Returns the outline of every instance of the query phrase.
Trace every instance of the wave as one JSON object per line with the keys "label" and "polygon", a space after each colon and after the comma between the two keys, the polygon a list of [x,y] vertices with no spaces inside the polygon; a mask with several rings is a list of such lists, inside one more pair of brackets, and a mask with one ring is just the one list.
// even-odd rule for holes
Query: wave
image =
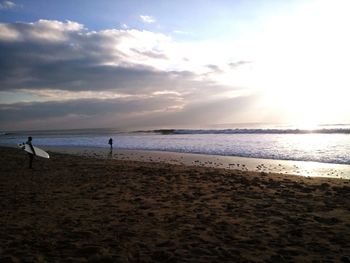
{"label": "wave", "polygon": [[350,134],[350,128],[337,128],[335,129],[317,129],[313,130],[299,129],[220,129],[222,130],[213,129],[209,130],[205,129],[166,129],[154,130],[150,132],[158,133],[166,135],[175,134]]}
{"label": "wave", "polygon": [[128,131],[124,131],[117,129],[110,128],[90,129],[53,130],[27,131],[0,131],[0,137],[17,136],[36,136],[40,137],[45,136],[97,136],[106,135],[110,136],[115,135],[140,134],[151,134],[153,133],[165,135],[178,135],[185,134],[183,135],[200,134],[350,134],[350,129],[349,125],[343,126],[337,125],[339,127],[331,127],[309,130],[311,129],[281,128],[245,128],[223,129],[162,129],[150,130]]}

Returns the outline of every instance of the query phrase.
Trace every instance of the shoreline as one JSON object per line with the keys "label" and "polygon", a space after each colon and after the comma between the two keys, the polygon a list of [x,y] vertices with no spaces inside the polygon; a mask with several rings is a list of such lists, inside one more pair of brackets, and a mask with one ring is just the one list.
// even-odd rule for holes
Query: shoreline
{"label": "shoreline", "polygon": [[0,205],[2,212],[0,219],[0,262],[7,262],[204,262],[314,262],[318,261],[349,262],[350,181],[331,178],[317,178],[259,172],[242,171],[199,166],[190,166],[160,162],[134,161],[127,159],[121,160],[70,155],[52,152],[52,159],[35,158],[32,171],[27,168],[28,158],[26,153],[16,149],[0,147]]}
{"label": "shoreline", "polygon": [[233,156],[228,156],[212,155],[192,153],[185,153],[162,151],[113,149],[112,153],[108,148],[78,147],[70,147],[46,146],[45,149],[49,151],[68,154],[104,159],[127,160],[153,162],[160,162],[190,166],[197,166],[228,169],[232,170],[249,171],[271,173],[289,174],[307,177],[322,177],[346,179],[350,179],[350,165],[326,163],[322,163],[307,161],[279,160],[271,159],[253,158]]}
{"label": "shoreline", "polygon": [[[271,173],[289,174],[310,177],[325,177],[346,179],[350,179],[350,164],[322,163],[322,162],[276,159],[269,159],[249,157],[233,156],[217,155],[197,153],[177,152],[154,150],[130,149],[123,149],[115,148],[111,154],[108,147],[103,148],[99,147],[73,146],[56,146],[36,145],[47,151],[70,154],[80,156],[86,156],[96,158],[121,160],[148,161],[154,162],[158,161],[172,164],[191,165],[229,169],[235,169],[243,171],[253,171]],[[18,148],[14,145],[4,144],[0,144],[0,147],[9,147]]]}

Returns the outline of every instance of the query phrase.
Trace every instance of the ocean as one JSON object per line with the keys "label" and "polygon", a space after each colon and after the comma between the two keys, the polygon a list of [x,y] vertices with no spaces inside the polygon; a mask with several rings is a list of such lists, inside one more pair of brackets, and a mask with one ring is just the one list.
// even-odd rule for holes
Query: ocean
{"label": "ocean", "polygon": [[333,125],[331,126],[323,126],[313,130],[307,130],[292,128],[258,128],[254,129],[248,128],[220,129],[173,129],[145,131],[122,132],[114,129],[90,129],[68,130],[32,131],[10,132],[4,132],[0,134],[0,145],[13,146],[26,141],[27,136],[33,136],[33,145],[42,146],[63,146],[86,147],[109,148],[108,141],[112,137],[114,141],[114,148],[123,149],[148,150],[217,155],[246,157],[283,160],[310,161],[325,163],[346,164],[350,165],[350,125]]}

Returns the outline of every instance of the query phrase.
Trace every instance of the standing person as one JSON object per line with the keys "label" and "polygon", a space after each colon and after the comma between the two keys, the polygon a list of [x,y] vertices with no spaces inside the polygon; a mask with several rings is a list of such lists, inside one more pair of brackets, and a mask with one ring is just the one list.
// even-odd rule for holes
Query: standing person
{"label": "standing person", "polygon": [[113,140],[111,137],[108,142],[108,144],[110,145],[110,149],[112,152],[113,146]]}
{"label": "standing person", "polygon": [[29,169],[32,169],[32,164],[34,157],[35,155],[36,157],[36,154],[34,148],[32,144],[32,138],[33,137],[29,136],[27,141],[26,144],[28,144],[30,147],[32,151],[32,153],[28,153],[29,159]]}

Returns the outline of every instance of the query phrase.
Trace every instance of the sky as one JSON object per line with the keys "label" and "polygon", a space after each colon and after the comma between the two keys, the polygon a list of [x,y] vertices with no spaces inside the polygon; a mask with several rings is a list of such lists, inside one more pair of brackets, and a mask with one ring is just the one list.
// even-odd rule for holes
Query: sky
{"label": "sky", "polygon": [[349,17],[350,2],[346,0],[250,0],[216,0],[170,1],[104,0],[94,1],[0,0],[0,130],[20,130],[98,128],[138,129],[165,128],[204,128],[212,126],[257,123],[291,124],[300,127],[311,128],[318,124],[350,123],[350,76],[349,72],[350,50]]}

